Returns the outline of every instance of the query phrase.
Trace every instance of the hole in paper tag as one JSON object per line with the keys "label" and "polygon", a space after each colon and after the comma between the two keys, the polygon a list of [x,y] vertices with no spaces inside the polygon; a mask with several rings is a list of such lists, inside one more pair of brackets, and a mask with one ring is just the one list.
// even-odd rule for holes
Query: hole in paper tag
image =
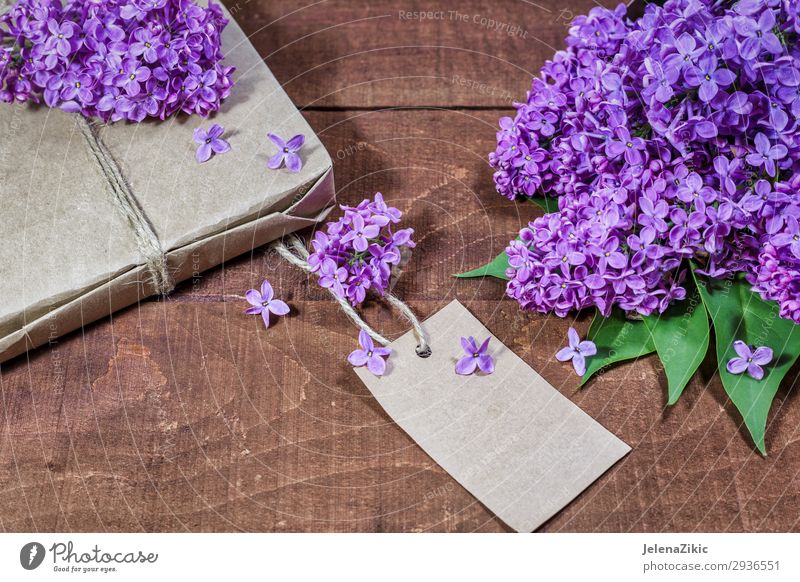
{"label": "hole in paper tag", "polygon": [[[411,331],[389,344],[392,351],[386,376],[376,377],[364,368],[355,368],[357,374],[396,423],[408,433],[436,462],[509,526],[518,531],[533,531],[567,504],[629,451],[630,447],[609,432],[556,390],[485,328],[462,304],[455,300],[423,323],[433,351],[429,358],[419,358],[416,353],[417,342]],[[479,343],[490,336],[489,353],[495,358],[496,368],[492,375],[459,376],[454,372],[457,359],[462,356],[461,336],[474,336]]]}

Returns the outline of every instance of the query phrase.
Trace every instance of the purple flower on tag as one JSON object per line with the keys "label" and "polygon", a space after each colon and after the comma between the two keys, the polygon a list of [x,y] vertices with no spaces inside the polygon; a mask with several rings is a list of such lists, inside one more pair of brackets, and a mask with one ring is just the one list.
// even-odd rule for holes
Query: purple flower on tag
{"label": "purple flower on tag", "polygon": [[246,309],[245,313],[249,315],[261,315],[265,325],[268,328],[270,324],[269,319],[271,313],[280,316],[288,314],[290,310],[289,306],[284,302],[274,298],[274,292],[270,283],[265,279],[261,286],[260,292],[254,288],[245,293],[246,300],[253,306]]}
{"label": "purple flower on tag", "polygon": [[212,156],[212,154],[222,154],[227,152],[231,149],[229,143],[220,137],[224,134],[224,128],[218,124],[214,124],[207,132],[201,128],[196,128],[193,135],[194,141],[199,144],[196,153],[196,160],[201,163],[208,161]]}
{"label": "purple flower on tag", "polygon": [[368,370],[377,376],[381,376],[385,373],[386,365],[384,358],[391,354],[391,349],[383,347],[376,347],[373,342],[372,338],[362,329],[359,334],[359,343],[362,349],[357,349],[350,353],[348,357],[349,363],[355,367],[367,366]]}
{"label": "purple flower on tag", "polygon": [[461,338],[461,344],[464,351],[465,355],[458,360],[455,369],[456,373],[462,375],[469,375],[474,373],[478,369],[487,374],[492,374],[495,369],[494,359],[487,353],[489,344],[491,337],[487,338],[479,347],[474,337],[470,336]]}
{"label": "purple flower on tag", "polygon": [[569,328],[568,333],[568,339],[569,345],[563,348],[556,354],[556,358],[560,361],[565,362],[571,360],[576,373],[580,376],[584,375],[586,371],[586,363],[585,358],[597,354],[597,349],[595,343],[588,340],[581,341],[577,331],[573,328]]}
{"label": "purple flower on tag", "polygon": [[298,153],[304,144],[305,138],[303,134],[296,135],[286,142],[282,138],[275,134],[269,132],[268,137],[280,150],[268,160],[268,167],[271,169],[277,169],[285,164],[286,168],[295,173],[300,171],[302,167],[302,160]]}
{"label": "purple flower on tag", "polygon": [[727,370],[732,374],[740,374],[746,371],[753,378],[760,381],[764,375],[764,371],[762,367],[770,363],[773,358],[773,350],[765,346],[759,347],[753,351],[750,346],[740,340],[736,340],[733,344],[734,349],[739,357],[735,357],[729,360],[727,364]]}

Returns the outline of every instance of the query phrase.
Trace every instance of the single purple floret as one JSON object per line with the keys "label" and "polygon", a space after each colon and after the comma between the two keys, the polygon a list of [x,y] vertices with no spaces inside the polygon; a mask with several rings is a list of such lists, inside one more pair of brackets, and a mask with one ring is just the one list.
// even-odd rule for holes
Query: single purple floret
{"label": "single purple floret", "polygon": [[748,155],[747,160],[748,164],[757,167],[763,166],[769,176],[776,176],[777,172],[777,168],[776,163],[787,156],[788,150],[785,145],[780,144],[772,145],[767,137],[762,133],[758,133],[755,138],[755,146],[756,152]]}
{"label": "single purple floret", "polygon": [[606,149],[606,153],[610,156],[615,158],[622,155],[628,164],[635,165],[641,164],[643,160],[642,154],[645,144],[644,139],[632,137],[627,127],[620,126],[615,129],[614,134],[617,139],[612,139],[607,142]]}
{"label": "single purple floret", "polygon": [[213,124],[208,131],[201,128],[195,128],[193,135],[193,139],[198,145],[196,156],[197,161],[201,163],[208,161],[214,154],[223,154],[228,152],[231,148],[228,142],[221,138],[225,131],[223,127],[217,124]]}
{"label": "single purple floret", "polygon": [[338,267],[335,261],[325,257],[319,269],[319,283],[324,288],[330,288],[340,297],[345,298],[346,296],[344,285],[349,277],[349,271],[344,267]]}
{"label": "single purple floret", "polygon": [[296,135],[286,142],[280,137],[272,132],[267,135],[271,141],[277,146],[279,151],[268,160],[268,167],[271,169],[277,169],[285,164],[286,168],[295,173],[300,171],[302,167],[302,159],[298,153],[304,144],[305,140],[305,136],[301,134]]}
{"label": "single purple floret", "polygon": [[386,363],[385,359],[391,354],[391,349],[383,347],[375,346],[373,340],[366,331],[362,330],[359,333],[359,343],[362,349],[357,349],[350,353],[348,357],[348,362],[355,367],[361,367],[366,365],[367,369],[376,376],[383,376],[386,370]]}
{"label": "single purple floret", "polygon": [[380,231],[380,227],[376,224],[367,224],[361,215],[355,214],[352,220],[352,229],[342,237],[342,242],[345,243],[351,242],[356,251],[363,252],[368,249],[370,239],[377,237]]}
{"label": "single purple floret", "polygon": [[261,315],[266,328],[270,326],[270,314],[281,316],[288,314],[290,310],[289,306],[283,301],[274,298],[274,292],[270,283],[266,279],[262,283],[260,290],[252,289],[246,292],[245,297],[248,302],[252,305],[244,311],[249,315]]}
{"label": "single purple floret", "polygon": [[557,352],[556,357],[559,361],[564,362],[571,360],[576,373],[582,377],[586,372],[586,357],[597,354],[597,349],[595,343],[589,340],[581,341],[577,331],[573,328],[569,328],[568,333],[568,345]]}
{"label": "single purple floret", "polygon": [[744,342],[740,340],[736,340],[732,345],[738,356],[729,360],[727,364],[727,370],[732,374],[740,374],[746,371],[753,378],[760,381],[764,375],[764,371],[762,367],[770,363],[773,358],[773,350],[767,346],[758,347],[754,351]]}
{"label": "single purple floret", "polygon": [[461,337],[461,345],[465,355],[460,358],[457,363],[455,369],[456,373],[460,375],[471,375],[478,369],[485,374],[492,374],[495,369],[495,363],[493,358],[488,352],[488,347],[491,337],[486,338],[479,347],[477,342],[473,336]]}

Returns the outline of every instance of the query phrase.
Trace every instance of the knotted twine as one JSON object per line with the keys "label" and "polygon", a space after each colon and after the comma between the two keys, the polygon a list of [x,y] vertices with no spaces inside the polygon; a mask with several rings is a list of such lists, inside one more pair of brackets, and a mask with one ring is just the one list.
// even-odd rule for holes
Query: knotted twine
{"label": "knotted twine", "polygon": [[[110,192],[113,205],[125,219],[133,231],[137,246],[145,261],[150,277],[150,282],[158,294],[166,294],[173,290],[174,282],[168,268],[166,256],[159,239],[125,179],[117,162],[100,137],[98,128],[94,123],[78,113],[74,118],[92,156],[105,179]],[[0,15],[9,10],[17,0],[0,0]]]}
{"label": "knotted twine", "polygon": [[81,115],[76,115],[75,119],[90,153],[106,180],[111,196],[112,203],[131,227],[139,250],[145,259],[145,265],[148,269],[151,284],[159,294],[168,294],[174,287],[174,282],[169,271],[165,252],[150,222],[136,199],[117,162],[100,137],[96,124]]}
{"label": "knotted twine", "polygon": [[[418,318],[406,304],[390,293],[385,293],[383,296],[389,304],[396,308],[411,325],[418,344],[415,352],[421,357],[427,357],[431,355],[431,349],[426,338],[426,335]],[[307,261],[309,253],[302,241],[295,234],[288,237],[291,249],[280,239],[272,244],[272,248],[287,261],[309,273],[313,272],[311,265]],[[367,333],[373,340],[385,346],[389,345],[391,341],[376,331],[363,320],[345,298],[341,297],[331,288],[327,288],[344,313],[361,329]]]}

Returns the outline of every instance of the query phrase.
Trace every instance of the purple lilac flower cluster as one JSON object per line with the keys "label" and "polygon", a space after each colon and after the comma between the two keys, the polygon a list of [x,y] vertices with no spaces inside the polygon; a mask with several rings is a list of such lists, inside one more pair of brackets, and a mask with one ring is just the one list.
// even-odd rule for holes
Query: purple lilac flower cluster
{"label": "purple lilac flower cluster", "polygon": [[400,264],[402,248],[413,248],[416,244],[412,241],[413,229],[393,229],[392,225],[400,221],[402,214],[398,209],[388,206],[380,193],[376,193],[373,201],[366,199],[355,207],[341,206],[345,214],[338,220],[327,223],[325,232],[317,231],[312,242],[314,252],[310,254],[308,261],[323,287],[332,289],[339,297],[346,298],[353,306],[364,302],[367,289],[372,288],[382,295],[388,287],[393,267]]}
{"label": "purple lilac flower cluster", "polygon": [[0,102],[44,101],[47,106],[111,121],[125,119],[138,122],[147,117],[164,119],[180,111],[205,117],[218,109],[231,90],[233,68],[222,66],[221,34],[227,23],[219,6],[211,2],[205,9],[188,0],[69,0],[62,5],[61,0],[18,0],[11,10],[0,17]]}
{"label": "purple lilac flower cluster", "polygon": [[532,221],[508,247],[510,281],[506,292],[525,308],[560,315],[594,305],[606,316],[614,306],[644,315],[664,311],[671,302],[685,296],[684,282],[690,263],[698,265],[697,272],[716,279],[742,272],[763,298],[779,302],[782,316],[800,324],[800,123],[800,46],[800,17],[797,0],[669,0],[661,6],[648,4],[644,16],[635,22],[626,19],[624,4],[613,10],[598,8],[572,22],[566,48],[545,64],[514,118],[501,118],[497,150],[490,155],[497,191],[511,199],[541,194],[558,198],[559,211]]}

